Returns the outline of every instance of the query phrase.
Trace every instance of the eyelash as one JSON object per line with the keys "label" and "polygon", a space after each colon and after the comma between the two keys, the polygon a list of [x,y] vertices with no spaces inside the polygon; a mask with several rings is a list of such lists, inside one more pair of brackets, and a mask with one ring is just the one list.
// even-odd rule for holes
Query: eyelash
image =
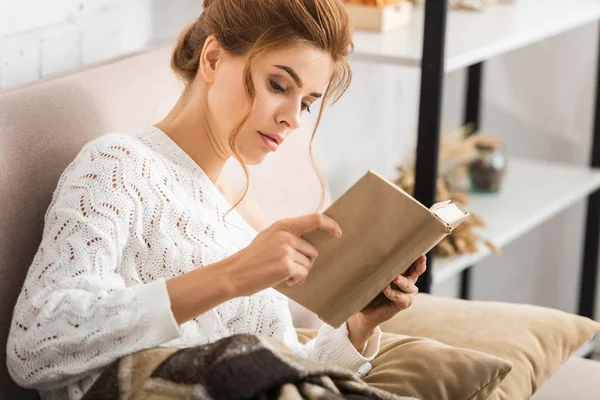
{"label": "eyelash", "polygon": [[[268,80],[272,90],[277,93],[285,93],[285,89],[282,88],[279,84],[272,80]],[[302,102],[301,105],[301,109],[302,111],[306,110],[309,114],[311,112],[310,110],[310,106],[304,102]]]}

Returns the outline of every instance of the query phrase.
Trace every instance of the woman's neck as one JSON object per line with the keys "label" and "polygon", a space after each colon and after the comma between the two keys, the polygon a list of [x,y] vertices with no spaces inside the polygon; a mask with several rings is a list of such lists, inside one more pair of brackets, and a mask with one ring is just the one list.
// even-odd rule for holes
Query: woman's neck
{"label": "woman's neck", "polygon": [[184,91],[176,104],[166,117],[155,125],[167,135],[184,151],[192,158],[206,174],[213,183],[217,183],[224,165],[229,157],[218,153],[223,153],[217,150],[217,145],[209,134],[208,121],[203,109],[198,104],[194,104],[192,100],[195,97]]}

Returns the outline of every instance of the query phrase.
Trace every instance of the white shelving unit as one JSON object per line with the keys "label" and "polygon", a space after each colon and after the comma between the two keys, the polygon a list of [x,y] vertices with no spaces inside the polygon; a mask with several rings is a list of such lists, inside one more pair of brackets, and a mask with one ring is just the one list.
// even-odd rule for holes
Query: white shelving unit
{"label": "white shelving unit", "polygon": [[[441,29],[444,19],[439,14],[443,8],[440,3],[432,3],[429,15],[432,22],[428,26],[428,36],[424,34],[426,7],[415,7],[410,25],[395,32],[382,33],[355,31],[353,59],[388,64],[406,68],[420,68],[427,78],[421,82],[421,99],[419,119],[419,135],[422,155],[421,196],[429,200],[433,197],[426,184],[433,173],[436,147],[429,144],[438,140],[436,134],[439,122],[443,73],[469,68],[466,117],[479,125],[479,104],[481,80],[481,63],[489,59],[551,37],[600,20],[600,0],[515,0],[514,4],[499,4],[487,7],[483,12],[447,10],[445,30]],[[577,202],[587,200],[589,207],[596,204],[600,182],[600,168],[595,168],[521,159],[509,160],[509,170],[500,193],[493,195],[472,195],[467,209],[483,217],[487,225],[480,234],[501,248]],[[463,287],[468,288],[468,269],[492,252],[482,244],[478,253],[448,258],[433,258],[429,284],[439,284],[463,272]],[[592,282],[595,246],[586,242],[582,279]],[[595,238],[596,223],[594,215],[588,212],[587,227]],[[600,117],[596,121],[594,136],[600,136]],[[580,312],[591,313],[588,300],[584,308],[580,302]],[[592,165],[599,165],[600,154],[594,153]],[[585,284],[585,299],[590,299],[590,284]],[[589,343],[581,352],[589,352],[591,348]],[[424,46],[427,62],[422,63]],[[437,37],[445,37],[443,47]],[[440,64],[443,53],[443,70]]]}
{"label": "white shelving unit", "polygon": [[[483,12],[449,11],[446,32],[445,71],[454,71],[568,31],[600,19],[600,1],[594,0],[516,0],[514,4],[501,4],[490,6]],[[355,50],[353,55],[355,59],[413,67],[420,67],[423,41],[424,14],[423,7],[416,7],[410,25],[396,32],[380,33],[357,31],[354,36]]]}
{"label": "white shelving unit", "polygon": [[[482,216],[486,223],[486,228],[480,231],[481,235],[501,248],[585,197],[600,187],[600,171],[572,165],[514,158],[509,160],[509,165],[502,189],[498,194],[472,194],[467,209]],[[482,243],[480,252],[461,256],[445,258],[434,258],[432,272],[434,285],[446,281],[465,269],[475,264],[491,253]]]}

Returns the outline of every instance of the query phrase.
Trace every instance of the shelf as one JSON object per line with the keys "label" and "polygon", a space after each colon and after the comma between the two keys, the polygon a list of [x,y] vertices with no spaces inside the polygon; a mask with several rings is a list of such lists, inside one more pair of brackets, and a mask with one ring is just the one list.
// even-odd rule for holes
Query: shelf
{"label": "shelf", "polygon": [[[470,196],[470,203],[466,208],[482,217],[486,223],[486,228],[479,233],[501,248],[541,224],[600,187],[600,170],[566,164],[518,159],[510,159],[502,190],[496,194],[475,194]],[[433,261],[432,275],[434,284],[444,282],[468,267],[480,261],[491,253],[487,248],[482,245],[478,253],[447,258],[436,257]]]}
{"label": "shelf", "polygon": [[[547,38],[590,23],[600,18],[600,0],[516,0],[515,4],[501,4],[490,6],[481,12],[449,10],[447,20],[445,70],[448,72],[460,69]],[[363,31],[356,31],[354,35],[355,50],[354,59],[388,63],[413,67],[420,67],[421,61],[424,18],[424,7],[416,7],[410,25],[398,31],[386,33],[379,33]]]}

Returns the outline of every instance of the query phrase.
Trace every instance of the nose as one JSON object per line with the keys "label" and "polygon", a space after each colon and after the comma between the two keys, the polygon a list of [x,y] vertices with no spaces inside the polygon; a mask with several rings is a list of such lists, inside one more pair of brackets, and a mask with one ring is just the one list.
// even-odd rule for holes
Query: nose
{"label": "nose", "polygon": [[289,106],[282,109],[277,117],[278,124],[284,125],[288,129],[295,130],[300,127],[301,119],[301,110],[300,106]]}

